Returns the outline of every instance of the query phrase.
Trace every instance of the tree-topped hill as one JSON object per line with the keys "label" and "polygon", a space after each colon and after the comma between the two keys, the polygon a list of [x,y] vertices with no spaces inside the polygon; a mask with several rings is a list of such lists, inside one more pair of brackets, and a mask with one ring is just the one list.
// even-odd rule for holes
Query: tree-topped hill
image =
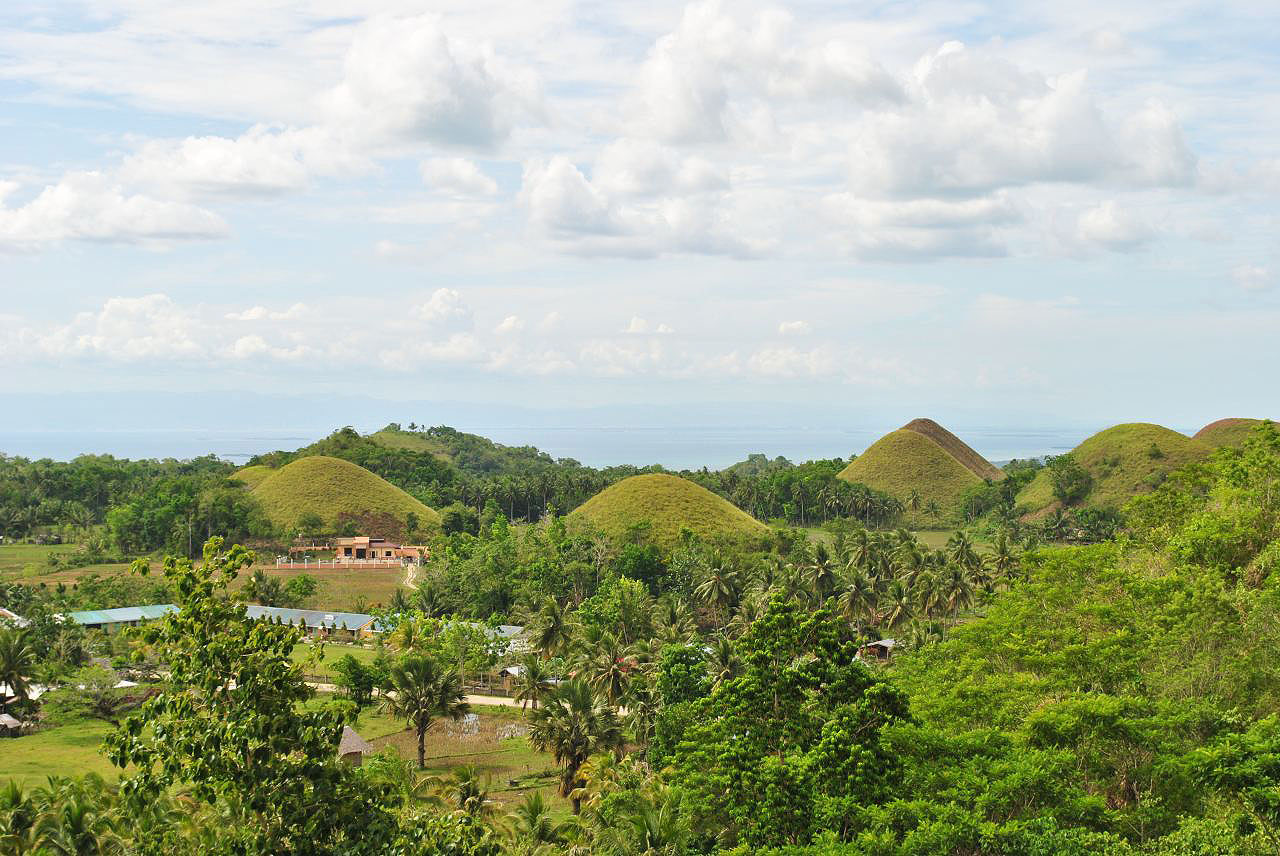
{"label": "tree-topped hill", "polygon": [[904,503],[917,506],[914,510],[936,506],[936,516],[948,515],[958,509],[966,491],[984,481],[1002,479],[1004,474],[953,434],[932,420],[918,419],[883,437],[850,463],[840,474],[840,478],[884,492]]}
{"label": "tree-topped hill", "polygon": [[1028,514],[1037,514],[1063,504],[1087,507],[1118,508],[1133,497],[1150,491],[1159,486],[1170,472],[1207,457],[1213,449],[1210,445],[1159,425],[1147,423],[1127,423],[1108,428],[1088,438],[1058,462],[1052,462],[1033,479],[1016,497],[1018,510]]}
{"label": "tree-topped hill", "polygon": [[[407,431],[395,422],[367,437],[373,442],[390,449],[398,449],[431,454],[468,474],[482,476],[546,471],[555,467],[558,462],[551,455],[532,446],[511,447],[500,444],[481,436],[460,431],[446,425]],[[577,465],[576,461],[566,459],[559,463]]]}
{"label": "tree-topped hill", "polygon": [[1250,435],[1252,430],[1264,420],[1247,418],[1224,418],[1211,423],[1203,427],[1192,438],[1204,442],[1214,449],[1228,446],[1239,448]]}
{"label": "tree-topped hill", "polygon": [[322,455],[314,455],[301,458],[280,468],[259,484],[253,491],[274,526],[285,530],[296,526],[304,515],[317,515],[329,529],[338,529],[340,516],[389,515],[406,523],[410,514],[415,515],[419,526],[426,530],[439,528],[440,518],[436,512],[404,491],[371,472],[349,461]]}
{"label": "tree-topped hill", "polygon": [[676,543],[683,527],[710,541],[762,541],[769,536],[769,528],[716,494],[686,479],[666,474],[650,474],[626,478],[601,492],[583,504],[568,516],[569,525],[600,530],[615,538],[623,538],[634,527],[647,525],[646,537],[655,543],[668,547]]}

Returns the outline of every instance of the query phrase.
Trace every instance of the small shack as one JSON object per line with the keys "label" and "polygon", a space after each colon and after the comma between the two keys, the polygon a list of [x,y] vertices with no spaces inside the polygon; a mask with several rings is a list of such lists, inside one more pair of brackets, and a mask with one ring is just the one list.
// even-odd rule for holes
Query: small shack
{"label": "small shack", "polygon": [[888,660],[897,644],[895,639],[889,638],[869,643],[859,648],[857,654],[858,659],[882,661]]}
{"label": "small shack", "polygon": [[355,766],[361,766],[364,755],[374,752],[372,745],[349,726],[344,725],[339,745],[338,752],[340,761]]}

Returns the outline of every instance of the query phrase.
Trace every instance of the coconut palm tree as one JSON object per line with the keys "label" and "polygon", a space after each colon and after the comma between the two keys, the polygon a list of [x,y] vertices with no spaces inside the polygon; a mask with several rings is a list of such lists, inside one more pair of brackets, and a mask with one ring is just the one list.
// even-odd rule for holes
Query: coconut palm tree
{"label": "coconut palm tree", "polygon": [[883,621],[888,628],[895,628],[910,620],[914,613],[913,597],[911,591],[901,579],[894,579],[888,585],[882,597],[880,611]]}
{"label": "coconut palm tree", "polygon": [[838,605],[844,617],[852,623],[867,619],[874,619],[875,611],[878,599],[878,591],[874,580],[862,570],[855,570],[847,579],[839,597]]}
{"label": "coconut palm tree", "polygon": [[36,662],[36,653],[28,630],[14,627],[0,627],[0,682],[7,686],[9,695],[21,702],[27,701],[30,690],[28,679]]}
{"label": "coconut palm tree", "polygon": [[821,542],[815,547],[813,560],[808,567],[808,582],[817,603],[822,603],[829,597],[834,590],[837,583],[835,571],[835,565],[825,545]]}
{"label": "coconut palm tree", "polygon": [[616,706],[626,693],[636,664],[631,647],[625,644],[616,636],[606,631],[602,635],[600,641],[587,652],[582,664],[582,670],[591,686],[606,697],[610,703]]}
{"label": "coconut palm tree", "polygon": [[996,579],[1007,583],[1014,575],[1018,562],[1017,554],[1006,531],[999,531],[993,540],[991,552],[988,558],[989,563]]}
{"label": "coconut palm tree", "polygon": [[952,565],[941,581],[945,603],[953,619],[959,611],[972,605],[974,600],[974,585],[970,575],[965,568],[958,565]]}
{"label": "coconut palm tree", "polygon": [[112,808],[112,797],[100,777],[92,775],[81,781],[50,777],[48,786],[37,789],[34,801],[41,805],[31,831],[36,847],[35,852],[53,854],[57,856],[102,856],[124,852],[124,841],[118,830],[118,819]]}
{"label": "coconut palm tree", "polygon": [[705,652],[708,672],[712,682],[713,689],[721,684],[734,678],[740,674],[742,665],[733,643],[730,639],[724,636],[718,636],[711,641]]}
{"label": "coconut palm tree", "polygon": [[553,598],[548,598],[543,604],[536,619],[533,634],[533,647],[547,657],[562,655],[568,651],[573,641],[573,630],[568,611]]}
{"label": "coconut palm tree", "polygon": [[708,571],[707,575],[695,589],[694,594],[700,601],[712,609],[717,626],[721,623],[720,619],[724,611],[736,602],[739,591],[739,576],[735,570],[725,565],[717,554]]}
{"label": "coconut palm tree", "polygon": [[552,676],[545,663],[536,653],[530,652],[523,657],[518,664],[518,672],[513,683],[514,694],[513,700],[521,703],[522,710],[531,705],[536,710],[540,701],[553,687]]}
{"label": "coconut palm tree", "polygon": [[410,653],[390,668],[388,679],[390,689],[383,706],[393,717],[405,719],[416,731],[418,769],[425,769],[425,734],[436,718],[461,719],[469,710],[456,669],[442,667],[432,657]]}
{"label": "coconut palm tree", "polygon": [[[550,752],[562,769],[559,793],[568,799],[579,784],[579,771],[584,762],[596,752],[620,748],[622,744],[622,729],[615,710],[583,680],[575,678],[561,685],[548,696],[543,707],[533,712],[529,741],[537,750]],[[575,796],[571,799],[574,815],[580,814],[581,799]]]}
{"label": "coconut palm tree", "polygon": [[686,643],[696,635],[697,627],[692,613],[686,601],[674,594],[668,594],[659,601],[653,615],[655,638],[664,643]]}
{"label": "coconut palm tree", "polygon": [[956,531],[949,539],[947,545],[947,555],[952,562],[966,569],[971,569],[980,562],[980,558],[974,549],[971,541],[964,531]]}

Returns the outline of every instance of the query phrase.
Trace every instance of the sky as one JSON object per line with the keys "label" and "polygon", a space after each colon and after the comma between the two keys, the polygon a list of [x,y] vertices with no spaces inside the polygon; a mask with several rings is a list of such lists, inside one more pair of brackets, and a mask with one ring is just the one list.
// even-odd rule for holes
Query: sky
{"label": "sky", "polygon": [[[279,409],[341,424],[366,401],[379,417],[410,401],[421,422],[468,406],[566,414],[612,408],[629,420],[678,428],[682,418],[895,426],[914,415],[1003,427],[1154,421],[1189,429],[1222,416],[1276,416],[1280,408],[1280,6],[1268,1],[667,3],[297,0],[6,0],[0,15],[0,393],[24,427],[108,426],[146,411],[152,425],[199,426],[205,418],[191,393],[240,402],[236,424],[279,424]],[[131,403],[114,411],[98,406],[105,394]]]}

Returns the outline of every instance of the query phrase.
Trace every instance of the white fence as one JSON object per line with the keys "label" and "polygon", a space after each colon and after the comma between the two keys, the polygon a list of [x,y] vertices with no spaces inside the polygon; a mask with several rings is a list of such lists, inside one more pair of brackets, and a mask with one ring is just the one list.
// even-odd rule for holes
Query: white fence
{"label": "white fence", "polygon": [[417,564],[411,560],[398,558],[368,558],[364,559],[350,558],[337,558],[330,560],[305,560],[301,561],[288,557],[276,557],[276,567],[280,569],[308,569],[381,566],[386,567],[400,567]]}

